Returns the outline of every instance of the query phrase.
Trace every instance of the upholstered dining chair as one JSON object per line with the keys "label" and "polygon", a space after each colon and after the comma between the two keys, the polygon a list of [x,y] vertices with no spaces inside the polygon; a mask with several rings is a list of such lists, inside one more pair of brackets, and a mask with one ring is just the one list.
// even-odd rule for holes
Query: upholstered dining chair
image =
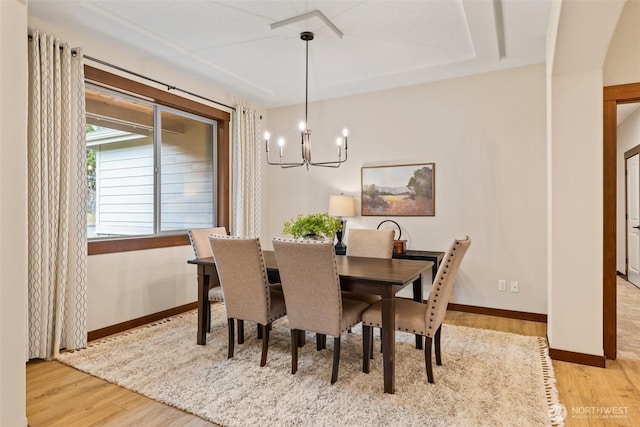
{"label": "upholstered dining chair", "polygon": [[[395,322],[397,331],[407,332],[425,337],[427,343],[424,347],[425,361],[428,383],[434,383],[432,365],[432,345],[435,341],[435,353],[437,365],[442,365],[440,344],[441,328],[459,267],[471,241],[468,236],[463,240],[454,240],[445,255],[436,275],[428,300],[424,303],[403,299],[396,299],[396,309]],[[381,303],[376,303],[365,311],[362,318],[363,326],[363,372],[368,373],[369,369],[370,356],[372,355],[373,327],[382,327]]]}
{"label": "upholstered dining chair", "polygon": [[[390,229],[350,229],[349,234],[346,256],[350,256],[391,259],[393,254],[394,236],[394,230]],[[346,298],[355,299],[371,304],[380,301],[380,296],[376,295],[350,292],[345,290],[343,294]]]}
{"label": "upholstered dining chair", "polygon": [[333,242],[329,241],[302,241],[274,238],[273,245],[287,308],[287,316],[291,332],[292,374],[296,373],[298,365],[298,345],[301,332],[308,331],[324,336],[334,336],[333,361],[331,384],[337,382],[340,353],[340,342],[341,334],[361,321],[361,313],[370,306],[366,302],[342,298]]}
{"label": "upholstered dining chair", "polygon": [[232,358],[234,354],[234,320],[257,322],[262,332],[262,353],[260,366],[266,365],[269,341],[269,334],[272,322],[285,316],[286,312],[285,302],[282,292],[271,288],[268,279],[259,239],[254,237],[243,237],[210,235],[209,239],[225,299],[225,308],[228,321],[228,358]]}
{"label": "upholstered dining chair", "polygon": [[355,229],[351,228],[349,232],[347,250],[346,256],[352,256],[391,259],[393,254],[394,236],[394,230],[390,229]]}
{"label": "upholstered dining chair", "polygon": [[[210,228],[192,229],[188,230],[188,234],[194,253],[195,258],[208,258],[213,256],[208,237],[211,234],[227,235],[226,227],[214,227]],[[208,298],[210,302],[215,301],[220,302],[224,300],[222,289],[219,285],[210,287],[208,294]],[[211,309],[209,305],[207,305],[207,310],[205,314],[207,328],[207,332],[210,332],[210,314]]]}

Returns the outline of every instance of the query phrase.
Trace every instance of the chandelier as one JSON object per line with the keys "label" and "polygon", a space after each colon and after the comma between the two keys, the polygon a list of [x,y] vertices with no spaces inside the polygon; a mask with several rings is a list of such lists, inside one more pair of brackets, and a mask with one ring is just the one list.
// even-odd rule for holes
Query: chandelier
{"label": "chandelier", "polygon": [[267,162],[270,165],[277,165],[283,168],[289,168],[302,166],[306,166],[307,170],[312,166],[328,167],[337,168],[347,160],[347,142],[348,130],[345,128],[342,133],[342,138],[338,137],[336,141],[338,152],[337,160],[331,161],[315,162],[312,160],[310,138],[311,131],[308,127],[308,65],[309,41],[314,40],[314,33],[306,31],[300,34],[300,39],[306,42],[306,59],[305,104],[305,120],[300,123],[299,127],[301,135],[301,150],[302,160],[298,162],[283,162],[284,148],[285,140],[281,136],[278,140],[279,161],[271,161],[270,156],[270,135],[268,131],[264,134]]}

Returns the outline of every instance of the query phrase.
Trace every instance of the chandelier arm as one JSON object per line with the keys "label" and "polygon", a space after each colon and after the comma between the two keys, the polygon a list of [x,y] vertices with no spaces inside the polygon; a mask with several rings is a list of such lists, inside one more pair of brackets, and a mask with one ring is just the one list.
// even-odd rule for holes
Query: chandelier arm
{"label": "chandelier arm", "polygon": [[309,162],[309,164],[313,165],[317,165],[336,164],[341,164],[345,162],[347,160],[335,160],[337,161],[333,161],[315,162]]}
{"label": "chandelier arm", "polygon": [[304,162],[293,163],[291,162],[284,163],[280,161],[281,162],[275,162],[269,161],[271,160],[267,158],[267,163],[270,165],[274,165],[292,167],[301,166],[305,164]]}
{"label": "chandelier arm", "polygon": [[338,168],[342,162],[324,162],[322,163],[310,163],[311,166],[323,167],[334,168]]}
{"label": "chandelier arm", "polygon": [[268,161],[269,166],[270,165],[273,165],[280,166],[284,168],[295,167],[303,166],[305,164],[303,163],[286,163],[272,162]]}
{"label": "chandelier arm", "polygon": [[276,165],[290,167],[300,166],[304,165],[304,162],[293,163],[291,162],[284,163],[280,160],[279,162],[274,162],[270,160],[270,154],[268,150],[266,159],[268,164],[271,165]]}

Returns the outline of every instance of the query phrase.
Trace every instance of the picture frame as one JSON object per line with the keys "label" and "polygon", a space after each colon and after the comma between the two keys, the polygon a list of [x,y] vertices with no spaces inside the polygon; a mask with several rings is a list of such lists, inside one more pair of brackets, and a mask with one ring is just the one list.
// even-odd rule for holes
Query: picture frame
{"label": "picture frame", "polygon": [[435,216],[435,163],[417,163],[383,166],[362,166],[361,171],[361,216]]}

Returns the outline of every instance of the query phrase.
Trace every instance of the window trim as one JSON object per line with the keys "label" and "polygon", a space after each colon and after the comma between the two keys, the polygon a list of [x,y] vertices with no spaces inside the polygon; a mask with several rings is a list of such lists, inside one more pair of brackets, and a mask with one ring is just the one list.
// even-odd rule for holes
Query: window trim
{"label": "window trim", "polygon": [[[185,98],[173,94],[105,71],[84,64],[85,82],[135,96],[142,97],[161,105],[217,121],[217,152],[215,157],[217,162],[216,190],[217,200],[217,226],[224,226],[229,230],[229,189],[230,185],[229,168],[229,157],[230,153],[229,138],[231,113]],[[173,235],[164,235],[109,239],[96,239],[88,242],[88,255],[104,254],[140,250],[189,245],[190,243],[186,232]]]}

